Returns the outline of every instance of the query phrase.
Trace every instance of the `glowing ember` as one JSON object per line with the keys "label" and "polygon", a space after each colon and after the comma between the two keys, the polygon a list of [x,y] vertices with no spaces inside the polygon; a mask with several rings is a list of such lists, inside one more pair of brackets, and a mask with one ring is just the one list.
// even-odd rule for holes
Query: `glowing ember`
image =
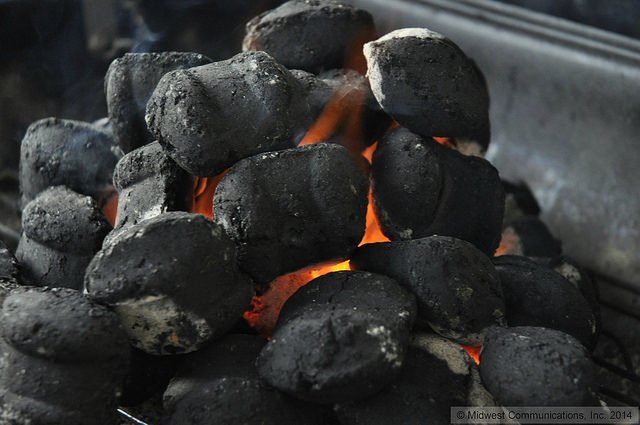
{"label": "glowing ember", "polygon": [[114,227],[116,219],[118,204],[118,192],[114,192],[110,196],[103,199],[99,202],[100,207],[105,217],[109,223]]}
{"label": "glowing ember", "polygon": [[[305,136],[299,144],[301,146],[323,142],[332,138],[336,133],[340,131],[340,140],[354,158],[365,157],[371,164],[371,158],[377,146],[377,142],[368,147],[364,146],[362,124],[361,120],[363,103],[363,92],[347,87],[337,89],[314,124],[310,127]],[[269,336],[276,324],[279,313],[286,300],[299,288],[318,277],[331,272],[350,269],[349,260],[337,263],[316,265],[281,276],[270,283],[266,292],[253,298],[251,311],[245,312],[243,316],[250,326],[256,329],[264,336]],[[383,234],[373,208],[373,195],[369,191],[365,233],[358,246],[369,243],[390,241],[387,237]],[[209,182],[196,185],[196,193],[202,193],[193,199],[204,198],[209,201],[212,196],[206,193]],[[199,185],[203,184],[207,187],[204,191]],[[394,121],[390,127],[398,126]]]}
{"label": "glowing ember", "polygon": [[194,179],[193,198],[191,208],[191,212],[203,215],[212,219],[213,217],[213,197],[217,186],[223,177],[227,174],[228,169],[213,177],[195,177]]}
{"label": "glowing ember", "polygon": [[336,271],[346,270],[350,270],[349,261],[319,265],[314,266],[293,272],[279,277],[270,283],[269,289],[263,294],[258,296],[254,296],[251,303],[251,310],[244,313],[243,317],[251,327],[255,328],[260,334],[267,337],[271,335],[272,331],[276,324],[280,311],[286,300],[302,286],[314,279],[325,274]]}
{"label": "glowing ember", "polygon": [[480,363],[480,354],[481,348],[480,346],[474,347],[476,346],[470,346],[462,345],[463,348],[467,353],[474,361],[475,363],[479,365]]}
{"label": "glowing ember", "polygon": [[[317,277],[336,271],[350,270],[349,260],[343,262],[317,265],[287,274],[279,277],[270,283],[269,288],[264,294],[254,297],[250,311],[245,312],[243,316],[249,325],[265,336],[269,336],[276,324],[279,313],[286,300],[301,287]],[[369,190],[369,200],[367,208],[365,233],[358,246],[369,243],[390,241],[387,237],[383,234],[373,208],[373,201],[372,192]],[[362,155],[370,161],[378,143],[375,143],[363,151]]]}

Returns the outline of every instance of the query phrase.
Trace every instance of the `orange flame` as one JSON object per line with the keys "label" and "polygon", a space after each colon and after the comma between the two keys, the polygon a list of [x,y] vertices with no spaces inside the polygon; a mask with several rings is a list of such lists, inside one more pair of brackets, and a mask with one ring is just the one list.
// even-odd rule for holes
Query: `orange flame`
{"label": "orange flame", "polygon": [[118,192],[114,191],[107,196],[99,198],[99,205],[101,209],[103,214],[109,223],[113,226],[115,225],[117,213],[118,205]]}
{"label": "orange flame", "polygon": [[[335,271],[350,270],[350,261],[346,261],[315,265],[278,277],[269,284],[269,289],[263,294],[255,296],[252,301],[251,309],[242,315],[248,324],[264,336],[269,337],[275,327],[279,313],[286,300],[301,287],[318,277]],[[386,242],[390,240],[383,234],[373,207],[373,192],[369,189],[365,233],[358,246],[368,243]],[[374,143],[360,153],[370,162],[378,143]]]}
{"label": "orange flame", "polygon": [[259,333],[266,337],[270,336],[276,324],[280,311],[285,303],[298,289],[314,279],[325,274],[336,271],[350,270],[349,260],[342,262],[311,266],[291,273],[280,276],[270,283],[269,289],[264,293],[253,297],[251,304],[251,310],[245,311],[243,317],[251,327],[256,329]]}
{"label": "orange flame", "polygon": [[472,346],[462,345],[462,347],[473,360],[476,364],[480,365],[480,356],[481,346]]}
{"label": "orange flame", "polygon": [[224,176],[228,173],[229,169],[227,169],[213,177],[195,177],[193,181],[193,198],[190,211],[196,213],[203,215],[211,219],[213,218],[213,197],[217,186]]}

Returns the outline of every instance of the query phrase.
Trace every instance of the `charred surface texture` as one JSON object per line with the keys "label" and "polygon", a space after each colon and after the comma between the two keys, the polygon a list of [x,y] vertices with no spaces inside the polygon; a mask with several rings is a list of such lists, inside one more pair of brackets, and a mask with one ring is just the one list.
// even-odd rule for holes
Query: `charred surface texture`
{"label": "charred surface texture", "polygon": [[560,330],[573,336],[588,348],[592,349],[597,341],[597,322],[595,314],[588,301],[576,287],[555,271],[524,257],[512,256],[501,256],[493,259],[501,280],[506,307],[506,317],[510,326],[537,326]]}
{"label": "charred surface texture", "polygon": [[340,308],[372,312],[378,314],[387,325],[393,328],[406,328],[408,323],[410,328],[415,320],[417,309],[415,297],[401,286],[393,279],[383,275],[360,271],[330,273],[317,278],[300,288],[287,300],[280,313],[277,326],[283,326],[288,322],[306,314],[318,311]]}
{"label": "charred surface texture", "polygon": [[241,424],[254,425],[269,425],[326,424],[328,413],[315,406],[311,406],[290,398],[270,387],[258,376],[254,363],[264,344],[262,337],[245,335],[229,335],[198,352],[184,357],[180,361],[178,371],[164,395],[163,403],[167,414],[169,425],[182,425],[187,423],[233,425]]}
{"label": "charred surface texture", "polygon": [[123,56],[114,60],[110,65],[105,78],[105,93],[110,121],[115,139],[123,151],[127,153],[153,141],[152,135],[148,132],[144,117],[147,103],[157,84],[165,73],[178,69],[186,69],[211,63],[210,59],[200,54],[187,52],[163,52],[159,53],[127,53]]}
{"label": "charred surface texture", "polygon": [[64,288],[47,289],[39,288],[21,288],[13,291],[3,302],[0,345],[4,364],[0,371],[0,422],[10,424],[21,424],[32,423],[42,425],[66,424],[73,425],[94,425],[117,424],[116,411],[116,395],[127,368],[129,349],[126,337],[115,314],[83,297],[78,291]]}
{"label": "charred surface texture", "polygon": [[150,130],[170,156],[183,168],[193,175],[204,176],[215,176],[239,160],[263,152],[291,148],[303,136],[310,121],[309,109],[298,82],[286,69],[265,52],[248,52],[239,54],[228,60],[185,70],[172,71],[161,79],[149,101],[147,108],[146,121]]}
{"label": "charred surface texture", "polygon": [[441,145],[430,139],[425,139],[403,128],[391,130],[380,142],[374,154],[371,169],[375,211],[385,235],[393,240],[414,239],[432,235],[452,236],[472,243],[487,255],[492,255],[499,244],[504,210],[504,194],[497,170],[487,161],[482,158],[467,156]]}
{"label": "charred surface texture", "polygon": [[236,248],[221,228],[201,215],[181,212],[168,212],[129,227],[98,252],[87,269],[85,280],[85,289],[91,299],[113,307],[118,314],[134,346],[150,354],[171,354],[191,352],[230,330],[241,317],[253,293],[251,281],[237,269]]}
{"label": "charred surface texture", "polygon": [[487,328],[496,325],[505,325],[505,308],[499,276],[489,258],[467,242],[449,237],[433,236],[426,238],[408,241],[368,244],[359,248],[351,259],[351,263],[355,268],[383,274],[395,279],[417,297],[419,310],[419,320],[427,324],[438,333],[461,343],[475,346],[481,344]]}
{"label": "charred surface texture", "polygon": [[23,207],[39,193],[51,186],[64,185],[82,194],[89,195],[97,199],[107,198],[113,191],[112,182],[113,170],[120,156],[120,152],[111,136],[90,123],[52,118],[47,118],[35,122],[29,127],[22,141],[20,157],[20,183]]}
{"label": "charred surface texture", "polygon": [[504,406],[598,406],[599,402],[592,392],[597,388],[594,376],[595,367],[590,360],[586,351],[579,341],[567,334],[552,329],[532,327],[516,327],[508,329],[492,328],[488,333],[480,356],[480,372],[484,384],[499,403]]}
{"label": "charred surface texture", "polygon": [[559,256],[554,258],[531,258],[536,262],[554,270],[572,284],[582,294],[589,304],[594,315],[597,329],[595,333],[597,337],[601,328],[601,318],[600,299],[598,287],[589,272],[586,270],[574,260],[566,256]]}
{"label": "charred surface texture", "polygon": [[402,371],[398,378],[378,394],[368,399],[354,403],[338,404],[336,408],[339,421],[343,425],[411,425],[428,424],[439,425],[450,424],[451,416],[450,407],[468,405],[470,381],[471,361],[459,345],[434,335],[422,334],[414,337],[407,353]]}
{"label": "charred surface texture", "polygon": [[66,287],[76,289],[82,289],[84,273],[94,254],[99,250],[103,240],[111,228],[93,199],[79,194],[63,186],[57,186],[43,191],[24,208],[22,216],[23,232],[16,252],[16,256],[21,266],[23,277],[31,284],[37,286]]}
{"label": "charred surface texture", "polygon": [[490,130],[489,119],[489,98],[486,83],[480,71],[455,43],[441,35],[424,28],[407,28],[394,31],[363,46],[368,68],[367,72],[373,92],[383,109],[403,126],[425,137],[444,137],[465,138],[474,140],[486,150],[489,143]]}
{"label": "charred surface texture", "polygon": [[363,399],[376,393],[398,376],[402,365],[409,340],[409,333],[415,314],[415,299],[390,278],[365,272],[334,272],[316,279],[300,289],[285,305],[281,319],[271,341],[263,349],[257,361],[259,373],[268,383],[295,397],[315,403],[335,403]]}
{"label": "charred surface texture", "polygon": [[109,240],[122,230],[143,220],[159,215],[168,211],[187,211],[191,203],[191,178],[188,173],[178,166],[163,150],[158,142],[153,142],[127,154],[117,164],[114,173],[114,185],[118,193],[118,209],[114,231],[108,235]]}
{"label": "charred surface texture", "polygon": [[96,255],[87,269],[85,288],[90,298],[114,308],[120,317],[134,346],[150,354],[169,354],[184,353],[196,350],[212,339],[221,336],[239,321],[253,294],[251,281],[237,270],[235,246],[222,229],[201,215],[178,212],[168,212],[128,228],[112,240]]}
{"label": "charred surface texture", "polygon": [[346,259],[356,247],[364,234],[368,187],[366,178],[355,164],[345,148],[337,145],[325,143],[258,155],[244,160],[235,165],[218,185],[214,197],[214,218],[240,246],[242,268],[253,277],[257,283],[266,284],[278,276],[318,262]]}
{"label": "charred surface texture", "polygon": [[363,43],[375,38],[375,29],[372,16],[365,11],[340,2],[327,0],[292,0],[275,9],[262,13],[247,23],[243,47],[243,51],[256,50],[266,51],[287,68],[300,69],[317,74],[325,70],[346,67],[357,67],[364,64],[361,51]]}

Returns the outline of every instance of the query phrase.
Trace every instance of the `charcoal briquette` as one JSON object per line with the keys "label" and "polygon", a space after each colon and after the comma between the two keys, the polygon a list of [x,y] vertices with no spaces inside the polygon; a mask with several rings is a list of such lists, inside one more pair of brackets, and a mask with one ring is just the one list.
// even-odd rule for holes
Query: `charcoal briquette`
{"label": "charcoal briquette", "polygon": [[468,406],[472,369],[471,360],[459,345],[433,334],[419,334],[414,336],[407,353],[402,371],[398,378],[379,393],[368,399],[352,403],[340,403],[336,406],[337,416],[342,425],[415,425],[424,424],[443,425],[451,423],[450,406]]}
{"label": "charcoal briquette", "polygon": [[287,68],[303,70],[317,74],[325,70],[347,67],[360,67],[364,65],[362,54],[362,44],[375,38],[375,28],[372,16],[367,12],[341,2],[328,0],[291,0],[272,10],[267,11],[257,16],[247,23],[243,47],[243,51],[260,50],[267,52]]}
{"label": "charcoal briquette", "polygon": [[599,406],[599,401],[593,394],[597,388],[595,380],[595,367],[581,343],[568,334],[548,328],[523,326],[510,328],[491,328],[487,334],[480,356],[480,373],[485,386],[502,406]]}
{"label": "charcoal briquette", "polygon": [[79,194],[63,186],[55,186],[42,192],[24,208],[22,215],[22,224],[23,232],[16,253],[25,282],[37,286],[65,287],[76,289],[81,289],[86,268],[93,256],[100,248],[103,240],[111,228],[94,200],[90,197]]}
{"label": "charcoal briquette", "polygon": [[559,256],[552,258],[546,258],[540,257],[531,259],[541,264],[552,269],[558,273],[568,281],[576,288],[577,288],[587,301],[594,315],[596,324],[596,334],[598,336],[601,328],[601,313],[598,287],[588,271],[573,259],[566,256]]}
{"label": "charcoal briquette", "polygon": [[115,314],[107,309],[88,300],[78,291],[66,288],[31,288],[17,288],[11,292],[4,302],[2,310],[0,348],[4,363],[0,371],[0,422],[9,424],[76,425],[96,425],[119,424],[116,414],[116,395],[119,391],[128,366],[129,344]]}
{"label": "charcoal briquette", "polygon": [[266,284],[281,275],[316,263],[347,258],[360,242],[364,233],[367,203],[368,181],[356,165],[345,148],[334,144],[321,143],[282,151],[262,154],[243,160],[234,165],[217,187],[214,197],[214,218],[240,247],[241,257],[241,268],[252,276],[257,283]]}
{"label": "charcoal briquette", "polygon": [[192,180],[188,173],[178,166],[164,151],[158,142],[153,142],[137,149],[123,156],[117,164],[114,171],[114,185],[118,193],[118,207],[114,229],[107,237],[107,241],[124,229],[141,221],[158,215],[168,211],[186,211],[191,207],[192,189]]}
{"label": "charcoal briquette", "polygon": [[253,294],[253,282],[238,270],[236,247],[221,227],[201,215],[182,212],[167,212],[156,217],[145,220],[124,230],[99,251],[89,265],[85,277],[85,290],[90,298],[113,308],[120,318],[133,346],[150,354],[159,355],[191,352],[229,331],[241,317]]}
{"label": "charcoal briquette", "polygon": [[492,255],[499,244],[504,210],[504,193],[497,170],[487,161],[479,157],[467,156],[439,144],[431,139],[422,137],[404,128],[396,128],[387,133],[378,144],[373,156],[371,171],[375,211],[384,234],[392,240],[414,239],[432,235],[452,236],[472,243],[487,255]]}
{"label": "charcoal briquette", "polygon": [[368,68],[367,73],[373,92],[383,109],[401,125],[425,137],[448,137],[470,139],[476,142],[485,149],[489,143],[489,96],[484,78],[477,67],[454,42],[442,35],[424,28],[405,28],[394,31],[363,46]]}
{"label": "charcoal briquette", "polygon": [[510,326],[537,326],[560,330],[573,336],[588,348],[593,348],[597,340],[598,327],[594,310],[578,288],[554,270],[525,257],[513,256],[500,256],[493,259],[494,263],[502,284],[506,309],[506,318]]}
{"label": "charcoal briquette", "polygon": [[258,376],[255,366],[255,359],[266,342],[261,337],[245,335],[228,335],[199,351],[180,358],[177,373],[164,394],[163,402],[169,425],[182,425],[187,423],[231,425],[241,424],[254,425],[295,425],[299,424],[322,425],[328,423],[324,419],[329,415],[318,407],[295,400],[269,386]]}
{"label": "charcoal briquette", "polygon": [[366,244],[357,249],[351,260],[352,267],[386,275],[392,277],[415,295],[418,301],[418,319],[438,333],[457,342],[474,346],[481,345],[485,333],[488,328],[495,325],[505,325],[505,308],[499,276],[490,259],[468,242],[450,237],[440,236],[433,236],[425,238],[406,241]]}
{"label": "charcoal briquette", "polygon": [[[316,279],[300,289],[301,294],[293,297],[294,308],[285,307],[286,312],[269,342],[260,353],[257,363],[259,373],[268,383],[294,397],[314,403],[327,404],[364,399],[378,392],[396,378],[400,372],[409,340],[410,327],[413,320],[413,298],[391,279],[370,273],[354,272],[334,272]],[[364,300],[355,300],[355,294],[359,289]],[[320,289],[323,284],[329,285],[329,289]]]}
{"label": "charcoal briquette", "polygon": [[113,138],[109,133],[90,123],[53,118],[46,118],[30,124],[22,141],[20,156],[20,186],[22,194],[21,202],[23,207],[39,193],[51,186],[64,185],[79,193],[91,196],[97,200],[107,199],[114,192],[112,181],[113,170],[121,154],[120,149],[116,146]]}
{"label": "charcoal briquette", "polygon": [[313,280],[296,291],[286,302],[280,312],[277,325],[279,327],[296,318],[315,311],[324,311],[328,308],[338,308],[374,312],[389,326],[396,328],[412,328],[417,312],[417,306],[415,297],[391,278],[383,275],[361,271],[344,271],[326,274]]}
{"label": "charcoal briquette", "polygon": [[211,59],[203,55],[189,52],[162,52],[158,53],[128,53],[114,60],[110,65],[105,77],[105,94],[111,127],[116,141],[125,154],[146,144],[151,143],[154,139],[147,129],[144,116],[147,103],[157,84],[165,73],[178,69],[186,69],[211,63]]}
{"label": "charcoal briquette", "polygon": [[299,83],[288,71],[265,52],[247,52],[236,55],[231,59],[189,69],[172,71],[163,76],[152,95],[147,106],[146,121],[150,130],[172,159],[192,175],[203,176],[215,176],[239,160],[259,153],[293,147],[304,135],[311,120],[309,108]]}

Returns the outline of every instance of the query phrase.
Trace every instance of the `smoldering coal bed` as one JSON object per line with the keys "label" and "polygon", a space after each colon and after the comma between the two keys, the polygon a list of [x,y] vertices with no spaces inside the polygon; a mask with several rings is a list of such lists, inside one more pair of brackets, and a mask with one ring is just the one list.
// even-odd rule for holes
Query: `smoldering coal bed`
{"label": "smoldering coal bed", "polygon": [[[449,423],[449,406],[555,405],[629,404],[640,390],[627,383],[638,377],[603,359],[598,342],[606,336],[594,281],[572,260],[561,256],[560,244],[541,221],[530,193],[501,181],[497,170],[483,157],[490,141],[488,88],[479,68],[451,39],[424,28],[402,29],[377,38],[372,17],[366,11],[333,1],[293,0],[248,22],[243,53],[217,63],[194,53],[128,54],[113,63],[105,79],[110,124],[100,125],[52,119],[35,123],[23,139],[23,233],[16,256],[0,248],[0,298],[4,298],[0,330],[0,421],[11,423],[117,424],[116,412],[136,423],[197,424],[279,423],[342,424]],[[605,368],[626,379],[599,381]],[[86,404],[76,403],[80,391],[90,393]],[[26,381],[18,379],[27,367],[33,372]]]}

